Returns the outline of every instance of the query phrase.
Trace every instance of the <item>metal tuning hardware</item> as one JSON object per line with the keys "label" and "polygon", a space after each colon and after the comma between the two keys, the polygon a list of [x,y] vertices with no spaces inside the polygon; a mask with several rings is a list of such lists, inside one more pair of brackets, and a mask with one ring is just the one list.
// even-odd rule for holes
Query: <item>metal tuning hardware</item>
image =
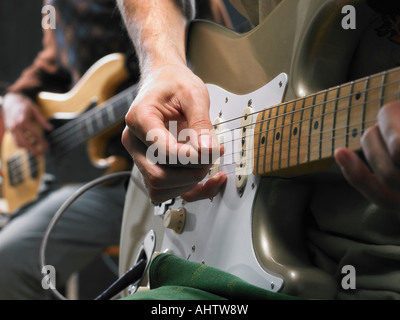
{"label": "metal tuning hardware", "polygon": [[242,195],[248,179],[248,175],[250,171],[251,167],[251,143],[253,127],[253,116],[254,110],[252,106],[252,102],[253,101],[249,100],[248,105],[244,110],[242,114],[241,125],[240,123],[239,144],[237,157],[236,164],[235,181],[238,192]]}
{"label": "metal tuning hardware", "polygon": [[[225,129],[224,123],[225,121],[222,117],[222,112],[220,112],[219,116],[216,118],[213,124],[215,132],[215,135],[217,136],[219,144],[223,143],[223,133]],[[212,177],[219,172],[220,166],[220,158],[218,158],[210,169],[208,173],[205,178],[208,179]]]}

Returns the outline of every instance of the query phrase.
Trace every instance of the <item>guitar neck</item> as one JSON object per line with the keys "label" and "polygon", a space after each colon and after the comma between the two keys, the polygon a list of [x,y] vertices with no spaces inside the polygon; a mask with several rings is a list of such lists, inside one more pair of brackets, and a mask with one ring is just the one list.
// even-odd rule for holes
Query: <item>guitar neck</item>
{"label": "guitar neck", "polygon": [[137,85],[134,85],[116,95],[105,103],[103,106],[95,107],[91,109],[82,115],[75,119],[70,121],[64,125],[50,133],[47,138],[50,144],[52,149],[55,154],[64,154],[76,146],[89,140],[115,125],[123,121],[125,115],[137,92]]}
{"label": "guitar neck", "polygon": [[254,141],[254,159],[253,166],[255,175],[293,175],[310,173],[319,170],[319,165],[332,160],[335,148],[346,147],[355,151],[360,151],[360,138],[366,129],[376,124],[378,111],[382,105],[400,98],[400,67],[392,70],[384,72],[342,85],[263,110],[258,116],[255,128]]}
{"label": "guitar neck", "polygon": [[107,129],[123,120],[125,115],[137,92],[137,87],[135,84],[106,102],[107,104],[99,108],[95,108],[83,115],[81,120],[79,118],[79,124],[78,133],[83,141],[86,141],[101,133]]}

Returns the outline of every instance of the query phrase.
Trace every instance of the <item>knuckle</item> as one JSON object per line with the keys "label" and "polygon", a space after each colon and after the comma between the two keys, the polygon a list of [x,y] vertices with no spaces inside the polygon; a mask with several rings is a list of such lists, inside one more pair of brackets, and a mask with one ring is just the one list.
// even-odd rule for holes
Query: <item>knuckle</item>
{"label": "knuckle", "polygon": [[152,169],[149,169],[146,173],[146,177],[145,179],[147,187],[153,192],[159,192],[165,184],[166,179],[165,174],[163,174],[162,170],[153,169],[157,167],[158,166],[152,166]]}

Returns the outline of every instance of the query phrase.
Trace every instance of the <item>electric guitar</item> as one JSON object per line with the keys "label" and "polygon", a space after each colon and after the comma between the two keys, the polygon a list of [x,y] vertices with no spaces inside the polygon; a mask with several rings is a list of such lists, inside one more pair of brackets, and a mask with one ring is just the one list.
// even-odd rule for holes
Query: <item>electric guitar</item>
{"label": "electric guitar", "polygon": [[37,102],[47,119],[52,123],[55,128],[45,136],[51,148],[46,156],[34,156],[25,149],[16,146],[10,132],[5,132],[2,142],[1,156],[3,175],[3,195],[7,202],[9,213],[36,199],[39,193],[46,167],[50,167],[58,182],[62,183],[81,182],[88,181],[101,175],[126,169],[130,165],[126,157],[111,150],[113,144],[120,141],[120,136],[125,115],[136,94],[137,88],[135,84],[114,96],[117,89],[128,77],[128,73],[125,67],[125,58],[123,54],[115,53],[102,58],[93,65],[71,91],[62,94],[46,92],[38,93]]}
{"label": "electric guitar", "polygon": [[375,124],[379,108],[387,102],[399,99],[400,69],[389,70],[346,83],[347,70],[365,28],[376,15],[364,1],[353,0],[345,2],[354,6],[358,14],[356,31],[342,29],[343,13],[335,0],[316,0],[302,1],[284,0],[259,26],[245,34],[238,34],[213,23],[198,21],[191,26],[188,47],[190,65],[196,74],[207,84],[211,100],[210,116],[225,153],[209,172],[208,178],[221,170],[228,174],[227,185],[221,193],[212,199],[186,203],[180,198],[173,199],[155,207],[155,215],[163,219],[165,228],[161,248],[186,259],[210,265],[234,274],[259,287],[305,297],[320,298],[334,298],[339,284],[329,275],[310,265],[306,255],[302,254],[301,234],[301,218],[278,208],[273,212],[266,212],[263,194],[268,191],[265,176],[292,177],[321,171],[332,167],[334,150],[341,146],[360,151],[360,137],[365,130]]}

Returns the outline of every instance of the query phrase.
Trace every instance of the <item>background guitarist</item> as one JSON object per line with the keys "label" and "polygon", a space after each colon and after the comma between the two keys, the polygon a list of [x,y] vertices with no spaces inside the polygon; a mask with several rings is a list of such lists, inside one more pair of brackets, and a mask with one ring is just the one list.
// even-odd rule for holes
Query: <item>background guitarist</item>
{"label": "background guitarist", "polygon": [[[45,153],[49,146],[38,129],[53,130],[41,112],[34,99],[39,91],[67,92],[95,62],[109,53],[120,52],[127,53],[132,83],[138,78],[138,70],[131,42],[124,29],[114,0],[48,0],[43,3],[52,5],[57,9],[56,30],[44,29],[43,50],[39,53],[31,66],[26,69],[5,96],[3,105],[5,125],[12,134],[18,146],[25,148],[35,155]],[[57,287],[62,287],[73,272],[80,269],[105,248],[112,244],[118,244],[125,193],[124,182],[93,189],[84,194],[71,208],[55,229],[47,250],[47,262],[55,267],[57,274]],[[58,186],[55,182],[46,194],[41,195],[40,199],[30,204],[15,214],[12,219],[0,233],[0,299],[39,299],[46,298],[46,292],[41,285],[42,275],[38,269],[39,247],[45,230],[54,214],[68,197],[78,189],[79,185]],[[211,10],[208,1],[200,6],[204,17],[220,19],[219,9]]]}
{"label": "background guitarist", "polygon": [[[263,195],[269,204],[264,210],[278,210],[283,203],[287,209],[307,217],[306,240],[312,262],[336,277],[338,285],[338,298],[349,299],[353,298],[372,299],[400,298],[400,101],[381,107],[377,124],[365,132],[361,140],[366,163],[350,150],[343,148],[336,150],[335,157],[343,175],[328,181],[316,177],[295,182],[269,178],[270,191]],[[157,203],[182,194],[187,201],[212,197],[217,194],[226,179],[225,174],[218,174],[203,185],[198,183],[208,170],[208,166],[192,168],[153,164],[146,160],[146,131],[155,128],[168,132],[164,124],[171,120],[178,120],[182,124],[199,132],[212,128],[208,113],[208,94],[203,83],[186,65],[185,38],[188,23],[193,16],[193,1],[184,1],[184,10],[180,11],[173,1],[163,1],[162,5],[156,0],[119,0],[129,32],[136,48],[140,49],[139,61],[142,71],[141,77],[142,87],[127,116],[127,126],[123,134],[123,143],[131,154],[142,174],[150,197]],[[368,1],[368,5],[377,13],[377,19],[372,21],[359,42],[351,67],[348,71],[348,80],[355,79],[398,66],[400,54],[399,32],[400,28],[400,14],[398,2],[386,1]],[[233,4],[256,26],[279,4],[280,0],[231,0]],[[353,265],[357,272],[357,290],[340,290],[341,270],[344,265]],[[219,147],[211,135],[199,138],[199,150],[212,150]],[[177,153],[181,145],[172,144],[166,150]],[[345,5],[350,1],[336,1],[337,5]]]}

